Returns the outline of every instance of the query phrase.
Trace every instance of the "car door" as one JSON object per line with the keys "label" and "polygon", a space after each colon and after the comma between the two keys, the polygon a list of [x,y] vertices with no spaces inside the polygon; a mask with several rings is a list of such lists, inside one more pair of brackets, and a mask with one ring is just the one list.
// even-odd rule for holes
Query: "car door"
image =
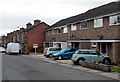
{"label": "car door", "polygon": [[95,51],[89,51],[90,55],[89,56],[90,61],[93,62],[99,62],[101,60],[101,56]]}
{"label": "car door", "polygon": [[68,50],[64,53],[64,57],[67,58],[71,58],[72,56],[76,51],[76,49],[70,49]]}

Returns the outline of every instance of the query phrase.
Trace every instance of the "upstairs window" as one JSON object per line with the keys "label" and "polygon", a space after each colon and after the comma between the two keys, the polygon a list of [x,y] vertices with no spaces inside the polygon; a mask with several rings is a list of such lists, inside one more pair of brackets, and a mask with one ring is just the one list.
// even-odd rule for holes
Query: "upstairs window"
{"label": "upstairs window", "polygon": [[103,18],[99,18],[101,19],[95,19],[94,22],[94,28],[103,27]]}
{"label": "upstairs window", "polygon": [[80,28],[83,29],[87,29],[87,22],[82,22]]}
{"label": "upstairs window", "polygon": [[75,25],[71,25],[71,31],[73,31],[77,30],[77,26]]}
{"label": "upstairs window", "polygon": [[68,32],[67,27],[64,27],[63,29],[63,33],[67,33]]}
{"label": "upstairs window", "polygon": [[46,34],[49,35],[49,31],[46,31]]}
{"label": "upstairs window", "polygon": [[55,34],[54,29],[52,29],[52,34]]}
{"label": "upstairs window", "polygon": [[117,16],[110,16],[109,19],[109,24],[110,26],[115,25],[116,25],[120,24],[120,15],[115,15]]}
{"label": "upstairs window", "polygon": [[61,30],[59,29],[57,29],[57,34],[61,33]]}

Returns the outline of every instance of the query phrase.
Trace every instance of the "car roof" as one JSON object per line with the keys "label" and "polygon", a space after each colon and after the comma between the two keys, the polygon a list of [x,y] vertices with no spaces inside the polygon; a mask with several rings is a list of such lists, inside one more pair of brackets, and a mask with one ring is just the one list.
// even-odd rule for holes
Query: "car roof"
{"label": "car roof", "polygon": [[77,49],[75,48],[64,48],[67,49]]}
{"label": "car roof", "polygon": [[46,47],[49,48],[61,48],[59,47]]}
{"label": "car roof", "polygon": [[97,51],[94,49],[80,49],[77,51]]}

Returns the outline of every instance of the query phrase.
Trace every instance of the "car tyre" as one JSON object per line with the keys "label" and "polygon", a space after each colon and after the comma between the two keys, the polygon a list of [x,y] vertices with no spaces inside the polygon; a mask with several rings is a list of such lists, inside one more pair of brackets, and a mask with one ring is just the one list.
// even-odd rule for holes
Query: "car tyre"
{"label": "car tyre", "polygon": [[50,52],[49,57],[52,57],[52,53],[51,54]]}
{"label": "car tyre", "polygon": [[61,60],[64,58],[60,55],[59,57],[58,55],[58,59]]}
{"label": "car tyre", "polygon": [[80,66],[82,63],[83,62],[86,60],[84,58],[80,58],[80,60],[79,58],[77,62]]}
{"label": "car tyre", "polygon": [[107,58],[103,60],[103,64],[111,65],[109,64],[111,64],[111,60]]}
{"label": "car tyre", "polygon": [[73,62],[75,65],[79,65],[79,63],[77,62]]}

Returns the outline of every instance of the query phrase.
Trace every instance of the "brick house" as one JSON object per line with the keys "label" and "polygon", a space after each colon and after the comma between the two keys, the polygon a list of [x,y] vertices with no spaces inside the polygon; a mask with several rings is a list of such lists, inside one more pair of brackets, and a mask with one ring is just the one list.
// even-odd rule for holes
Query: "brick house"
{"label": "brick house", "polygon": [[3,35],[5,36],[2,36],[2,44],[5,48],[7,44],[12,42],[15,43],[19,43],[21,48],[21,52],[25,51],[24,50],[24,42],[25,38],[24,37],[25,33],[25,29],[24,28],[20,28],[20,30],[12,31],[14,32],[7,33],[7,36]]}
{"label": "brick house", "polygon": [[33,44],[38,44],[38,46],[37,51],[42,52],[43,50],[44,40],[45,42],[44,36],[45,38],[44,33],[45,35],[44,30],[49,27],[49,25],[45,23],[40,21],[41,20],[34,20],[34,25],[33,25],[30,23],[26,24],[27,27],[25,31],[26,31],[26,38],[25,43],[25,47],[27,51],[33,51],[33,46],[32,48]]}
{"label": "brick house", "polygon": [[113,63],[118,63],[118,58],[120,58],[120,7],[117,5],[120,5],[120,1],[116,1],[118,2],[114,2],[107,4],[101,6],[87,11],[87,12],[71,17],[64,19],[61,20],[52,25],[50,28],[46,29],[45,34],[45,41],[44,43],[45,47],[53,46],[57,46],[63,48],[70,47],[74,47],[80,49],[96,49],[101,53],[108,55],[111,57]]}

